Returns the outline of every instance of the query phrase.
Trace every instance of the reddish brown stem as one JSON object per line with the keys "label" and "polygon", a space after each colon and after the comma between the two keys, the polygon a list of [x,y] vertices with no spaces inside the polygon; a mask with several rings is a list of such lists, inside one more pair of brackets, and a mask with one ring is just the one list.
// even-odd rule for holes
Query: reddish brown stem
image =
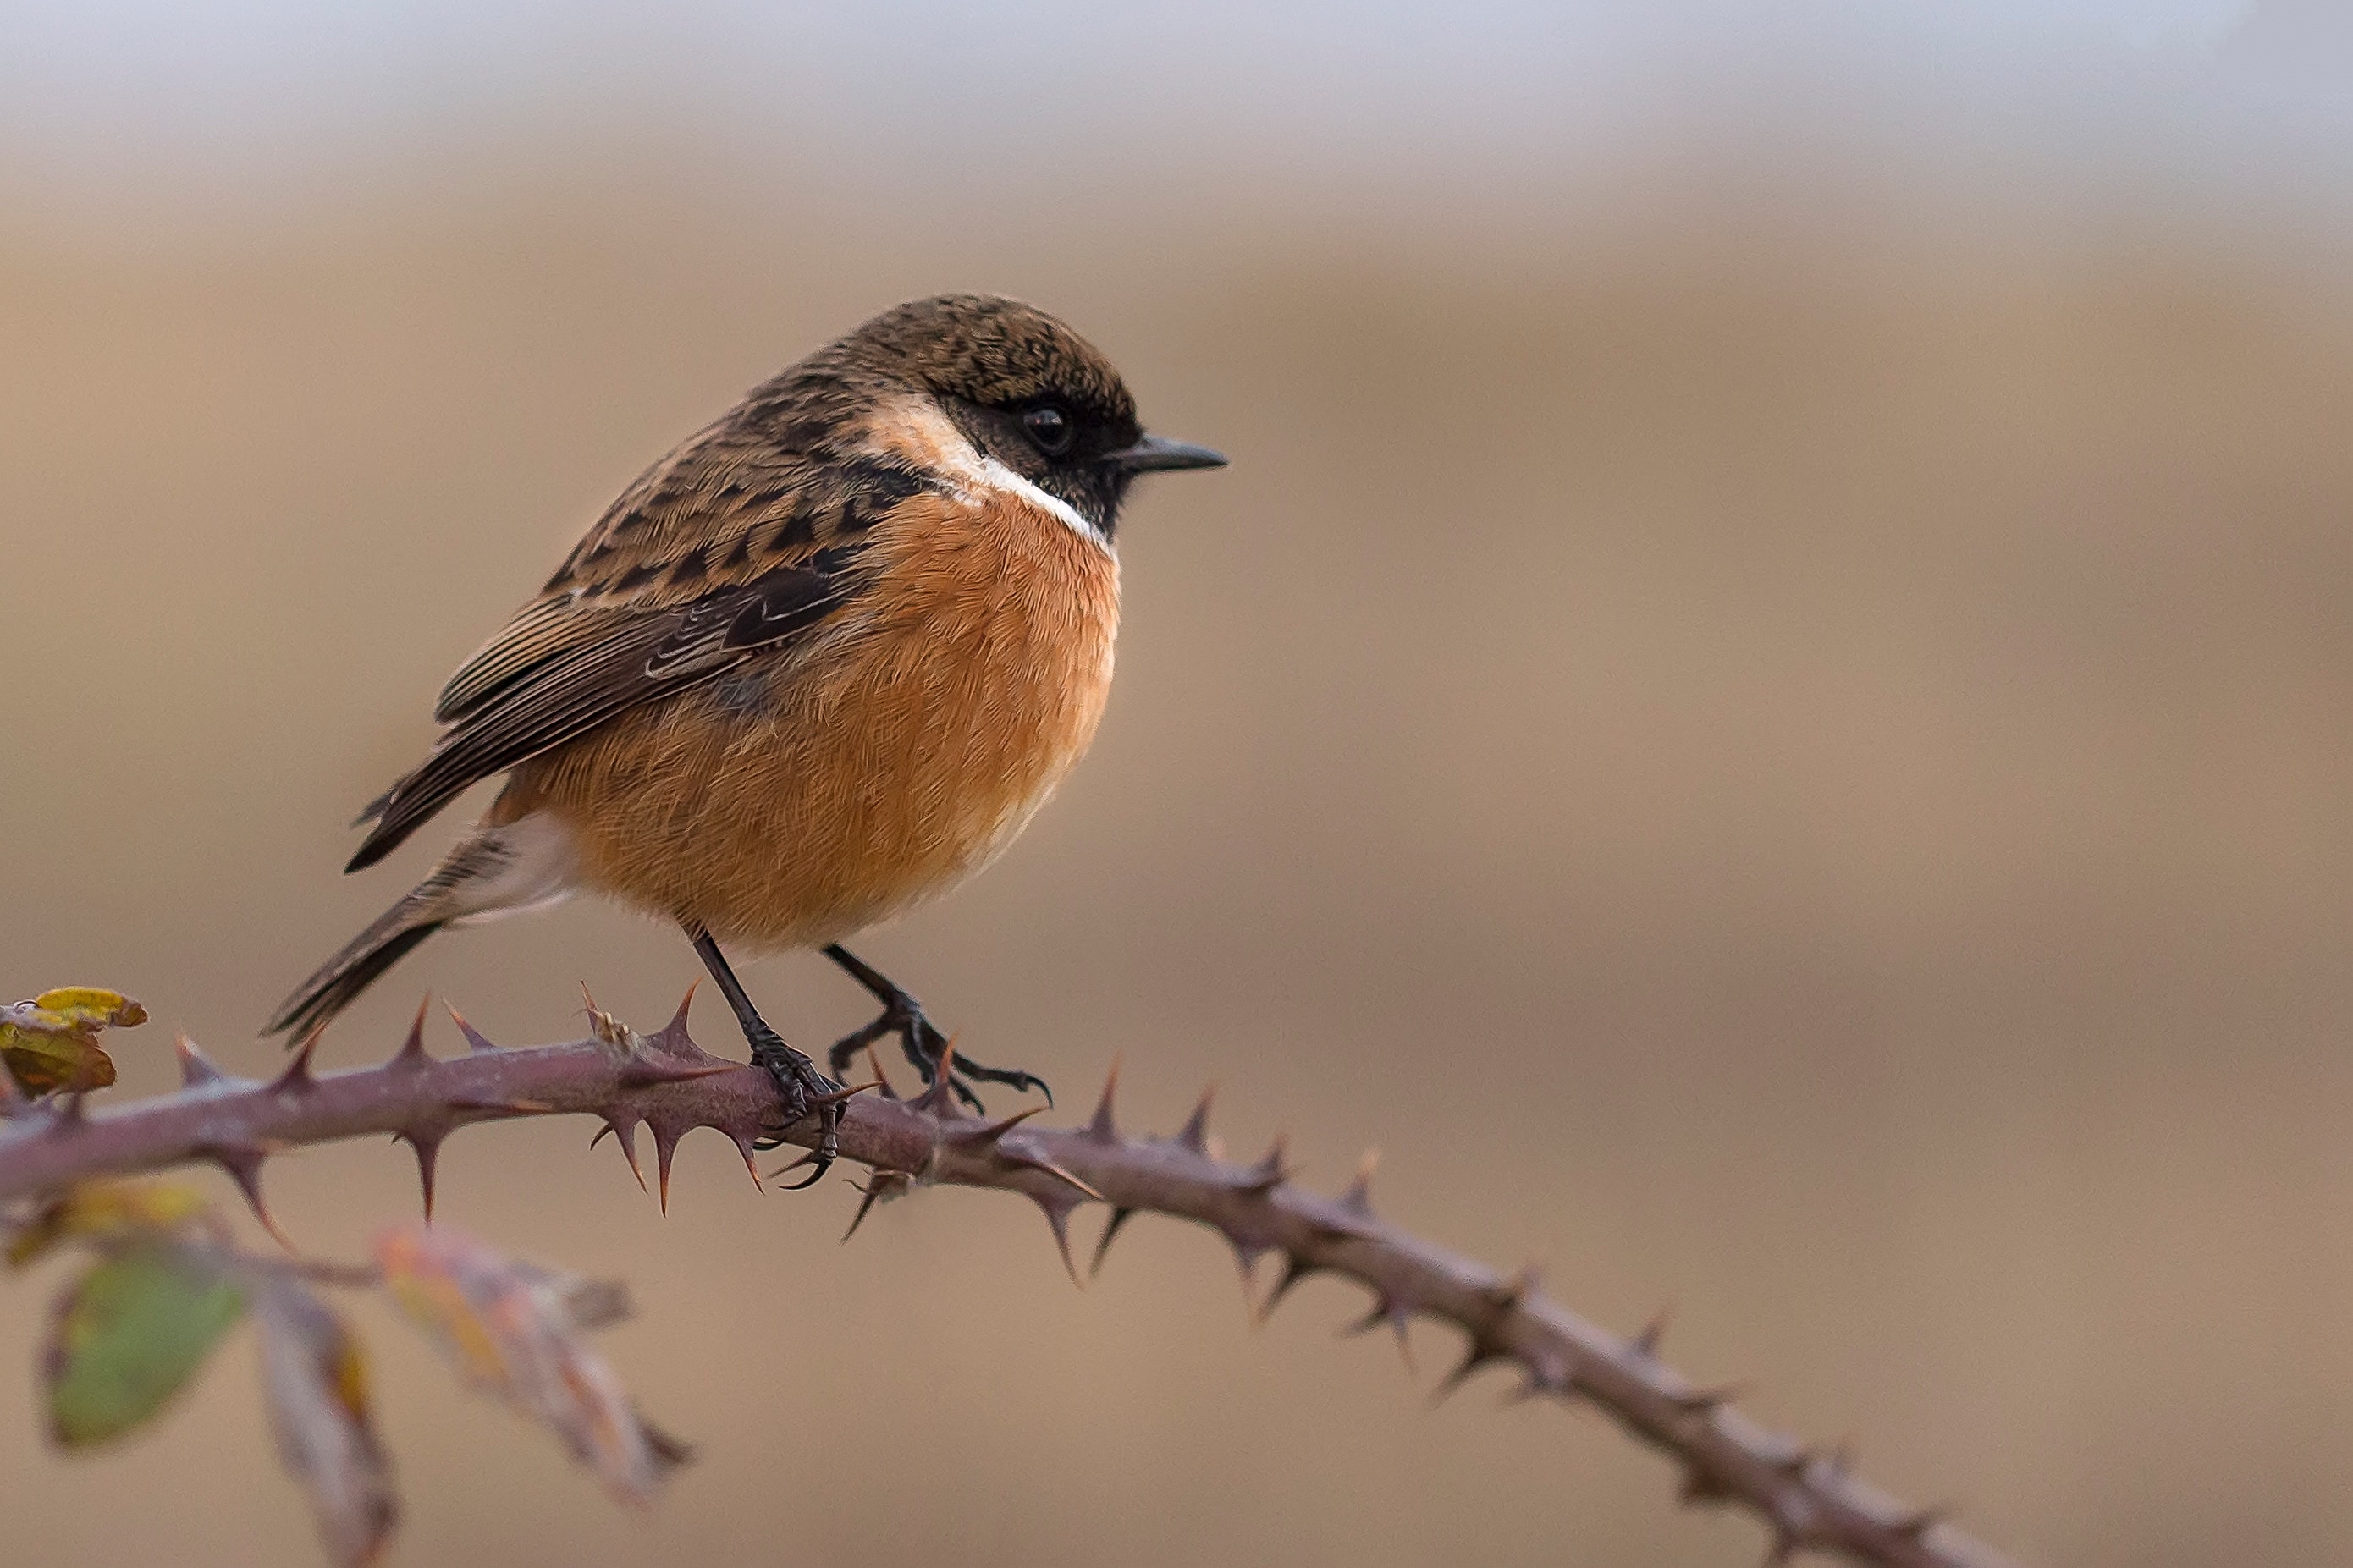
{"label": "reddish brown stem", "polygon": [[[1090,1201],[1111,1206],[1102,1250],[1130,1214],[1150,1211],[1194,1220],[1223,1233],[1247,1265],[1270,1253],[1285,1260],[1267,1307],[1305,1274],[1326,1271],[1366,1285],[1375,1300],[1364,1326],[1403,1325],[1415,1315],[1448,1321],[1465,1334],[1466,1352],[1447,1385],[1490,1363],[1517,1369],[1525,1394],[1586,1400],[1681,1467],[1684,1500],[1743,1506],[1767,1528],[1769,1563],[1806,1549],[1909,1568],[1989,1568],[2007,1560],[1926,1512],[1907,1509],[1852,1476],[1840,1455],[1814,1452],[1732,1410],[1727,1394],[1693,1384],[1656,1358],[1656,1329],[1621,1340],[1552,1301],[1527,1275],[1508,1278],[1398,1230],[1372,1214],[1366,1173],[1340,1198],[1317,1195],[1289,1182],[1279,1146],[1254,1166],[1225,1163],[1209,1152],[1204,1106],[1176,1139],[1127,1135],[1114,1125],[1110,1084],[1092,1121],[1069,1129],[1041,1128],[1024,1116],[987,1122],[963,1114],[938,1087],[913,1102],[863,1094],[843,1104],[840,1154],[875,1169],[867,1204],[932,1184],[1019,1191],[1043,1210],[1068,1265],[1070,1215]],[[0,1199],[30,1195],[79,1180],[207,1161],[226,1167],[259,1207],[261,1163],[283,1149],[371,1134],[397,1134],[416,1149],[429,1205],[433,1152],[452,1131],[474,1122],[556,1113],[589,1114],[615,1128],[626,1151],[640,1123],[651,1130],[664,1178],[679,1137],[701,1125],[726,1132],[752,1162],[754,1140],[777,1132],[803,1147],[815,1141],[814,1122],[779,1130],[780,1098],[766,1073],[705,1055],[687,1036],[683,1010],[659,1034],[639,1037],[600,1014],[591,1038],[531,1048],[496,1049],[459,1021],[472,1049],[446,1060],[427,1055],[418,1027],[383,1066],[314,1077],[306,1050],[272,1083],[227,1078],[188,1048],[182,1091],[89,1115],[74,1101],[18,1105],[0,1131]]]}

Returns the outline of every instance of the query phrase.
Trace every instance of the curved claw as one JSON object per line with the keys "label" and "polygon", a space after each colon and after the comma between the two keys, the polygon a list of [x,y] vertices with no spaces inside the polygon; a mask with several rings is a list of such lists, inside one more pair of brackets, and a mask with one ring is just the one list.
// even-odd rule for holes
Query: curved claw
{"label": "curved claw", "polygon": [[1049,1110],[1054,1109],[1054,1098],[1050,1086],[1043,1079],[1024,1069],[989,1068],[960,1057],[957,1068],[962,1074],[974,1079],[1005,1085],[1018,1093],[1034,1090],[1043,1094]]}
{"label": "curved claw", "polygon": [[816,1167],[804,1180],[782,1185],[778,1190],[788,1192],[804,1190],[813,1185],[821,1179],[834,1162],[835,1155],[824,1152],[822,1144],[819,1150],[811,1151],[800,1159],[772,1173],[772,1177],[813,1163]]}

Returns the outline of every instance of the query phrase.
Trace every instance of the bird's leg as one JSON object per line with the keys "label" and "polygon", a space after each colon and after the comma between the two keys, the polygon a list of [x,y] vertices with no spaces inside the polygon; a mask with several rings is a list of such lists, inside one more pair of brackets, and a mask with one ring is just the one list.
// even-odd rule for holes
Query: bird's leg
{"label": "bird's leg", "polygon": [[[835,1073],[843,1074],[858,1051],[887,1035],[899,1035],[906,1056],[928,1085],[933,1082],[949,1042],[928,1018],[914,997],[837,942],[823,949],[824,953],[881,1004],[883,1011],[873,1021],[834,1044],[828,1059]],[[957,1097],[978,1113],[984,1107],[967,1080],[1002,1083],[1021,1091],[1036,1089],[1052,1104],[1051,1090],[1043,1079],[1025,1070],[991,1068],[957,1054],[949,1080]]]}
{"label": "bird's leg", "polygon": [[[754,1064],[768,1072],[785,1100],[788,1126],[815,1112],[820,1119],[820,1135],[811,1156],[815,1168],[807,1178],[786,1190],[806,1188],[820,1179],[839,1155],[839,1104],[833,1097],[842,1086],[818,1073],[812,1058],[786,1044],[762,1018],[712,938],[700,924],[688,923],[685,928],[694,947],[733,1012],[749,1046]],[[776,1147],[781,1138],[758,1142],[761,1148]]]}

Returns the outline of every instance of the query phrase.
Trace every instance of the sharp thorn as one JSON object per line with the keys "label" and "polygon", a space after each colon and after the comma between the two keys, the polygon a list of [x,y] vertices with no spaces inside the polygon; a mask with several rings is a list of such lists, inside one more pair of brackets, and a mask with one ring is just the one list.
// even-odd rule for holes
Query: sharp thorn
{"label": "sharp thorn", "polygon": [[957,1129],[946,1134],[948,1141],[967,1144],[995,1143],[1020,1123],[1050,1109],[1039,1105],[993,1121]]}
{"label": "sharp thorn", "polygon": [[1137,1211],[1128,1207],[1114,1207],[1111,1212],[1093,1252],[1090,1271],[1090,1278],[1098,1277],[1105,1257],[1112,1243],[1118,1234]]}
{"label": "sharp thorn", "polygon": [[1734,1489],[1716,1478],[1694,1468],[1686,1470],[1678,1489],[1678,1500],[1686,1504],[1711,1504],[1729,1500],[1736,1495]]}
{"label": "sharp thorn", "polygon": [[1094,1142],[1107,1145],[1117,1144],[1120,1141],[1114,1117],[1114,1100],[1121,1069],[1121,1058],[1114,1057],[1095,1110],[1087,1127],[1087,1134]]}
{"label": "sharp thorn", "polygon": [[1265,1193],[1287,1181],[1293,1173],[1285,1163],[1287,1135],[1279,1133],[1265,1155],[1243,1173],[1240,1184],[1245,1190],[1256,1193]]}
{"label": "sharp thorn", "polygon": [[649,1036],[638,1035],[591,1006],[591,1026],[600,1038],[627,1048],[627,1070],[631,1078],[655,1081],[668,1081],[732,1070],[742,1064],[712,1057],[692,1040],[688,1023],[694,990],[691,985],[675,1014],[660,1029]]}
{"label": "sharp thorn", "polygon": [[421,1001],[406,1037],[391,1061],[394,1066],[429,1065],[430,1058],[425,1048],[422,1037],[422,1028],[430,1005],[429,992]]}
{"label": "sharp thorn", "polygon": [[860,1189],[862,1195],[852,1220],[840,1239],[844,1245],[854,1236],[878,1201],[878,1184],[871,1184]]}
{"label": "sharp thorn", "polygon": [[[846,1244],[862,1225],[870,1212],[880,1204],[902,1194],[912,1185],[913,1178],[904,1172],[876,1168],[863,1186],[851,1183],[863,1195],[851,1222],[840,1239]],[[814,1152],[774,1174],[777,1175],[814,1161]]]}
{"label": "sharp thorn", "polygon": [[662,1214],[666,1215],[673,1156],[680,1134],[657,1123],[653,1128],[658,1170],[659,1199]]}
{"label": "sharp thorn", "polygon": [[1285,1254],[1285,1268],[1261,1304],[1257,1314],[1258,1321],[1263,1323],[1294,1286],[1322,1267],[1295,1253]]}
{"label": "sharp thorn", "polygon": [[613,1136],[642,1193],[649,1190],[636,1151],[635,1141],[636,1121],[625,1125],[609,1120],[592,1140],[591,1150],[607,1135]]}
{"label": "sharp thorn", "polygon": [[474,1028],[454,1005],[445,1001],[445,1007],[466,1040],[470,1051],[478,1053],[491,1052],[498,1048],[492,1042]]}
{"label": "sharp thorn", "polygon": [[900,1098],[892,1086],[889,1082],[874,1043],[870,1040],[865,1048],[873,1075],[873,1079],[882,1098],[889,1100],[896,1100]]}
{"label": "sharp thorn", "polygon": [[1109,1202],[1101,1192],[1055,1162],[1043,1157],[1008,1152],[1005,1157],[1012,1163],[1025,1168],[1036,1170],[1053,1177],[1090,1199],[1099,1202]]}
{"label": "sharp thorn", "polygon": [[1410,1344],[1409,1317],[1401,1310],[1389,1317],[1394,1338],[1409,1376],[1418,1378],[1418,1365]]}
{"label": "sharp thorn", "polygon": [[1409,1336],[1410,1310],[1403,1302],[1384,1294],[1378,1297],[1365,1317],[1341,1330],[1343,1336],[1360,1334],[1388,1324],[1392,1330],[1409,1375],[1419,1375]]}
{"label": "sharp thorn", "polygon": [[262,1190],[259,1173],[268,1152],[247,1144],[212,1148],[207,1153],[232,1180],[266,1231],[290,1254],[297,1250],[268,1211]]}
{"label": "sharp thorn", "polygon": [[1461,1359],[1440,1382],[1430,1394],[1430,1405],[1433,1408],[1440,1405],[1481,1367],[1490,1362],[1500,1358],[1504,1352],[1474,1338],[1467,1347]]}
{"label": "sharp thorn", "polygon": [[227,1075],[204,1055],[191,1037],[184,1031],[175,1036],[174,1047],[184,1088],[195,1088],[225,1080]]}
{"label": "sharp thorn", "polygon": [[954,1066],[955,1053],[954,1040],[944,1042],[931,1084],[913,1100],[907,1102],[911,1109],[943,1121],[955,1121],[965,1119],[955,1095]]}
{"label": "sharp thorn", "polygon": [[1204,1092],[1196,1108],[1177,1136],[1176,1143],[1200,1155],[1208,1157],[1208,1118],[1217,1088],[1212,1083]]}
{"label": "sharp thorn", "polygon": [[[807,1103],[811,1110],[843,1102],[858,1095],[879,1088],[879,1082],[870,1081],[824,1094],[810,1097]],[[739,1064],[727,1064],[721,1070],[726,1070]]]}
{"label": "sharp thorn", "polygon": [[1654,1360],[1671,1316],[1671,1309],[1662,1308],[1629,1342],[1631,1349],[1642,1357]]}
{"label": "sharp thorn", "polygon": [[1362,1157],[1354,1178],[1338,1201],[1342,1206],[1360,1217],[1370,1218],[1373,1213],[1369,1199],[1370,1184],[1379,1160],[1379,1150],[1368,1149]]}
{"label": "sharp thorn", "polygon": [[282,1093],[301,1093],[313,1087],[316,1081],[311,1073],[312,1058],[326,1026],[323,1020],[306,1033],[295,1046],[291,1058],[282,1072],[269,1085],[271,1091]]}
{"label": "sharp thorn", "polygon": [[738,1132],[729,1134],[738,1150],[755,1189],[763,1192],[766,1190],[756,1166],[756,1142],[750,1135]]}
{"label": "sharp thorn", "polygon": [[1796,1536],[1777,1523],[1759,1568],[1778,1568],[1789,1562],[1799,1544]]}
{"label": "sharp thorn", "polygon": [[1069,1240],[1069,1216],[1074,1205],[1058,1204],[1043,1198],[1033,1198],[1049,1223],[1060,1258],[1074,1286],[1083,1290],[1084,1282],[1074,1264]]}
{"label": "sharp thorn", "polygon": [[[1245,1293],[1246,1301],[1250,1300],[1254,1290],[1254,1272],[1257,1259],[1271,1248],[1266,1244],[1250,1240],[1229,1233],[1226,1233],[1229,1244],[1234,1250]],[[1256,1314],[1255,1303],[1251,1302],[1253,1318]]]}
{"label": "sharp thorn", "polygon": [[420,1135],[404,1129],[395,1135],[409,1144],[416,1157],[419,1175],[423,1216],[428,1224],[434,1214],[438,1152],[444,1134]]}
{"label": "sharp thorn", "polygon": [[679,1038],[683,1039],[687,1037],[689,1015],[700,981],[699,976],[691,981],[673,1016],[659,1034],[669,1037],[674,1031]]}

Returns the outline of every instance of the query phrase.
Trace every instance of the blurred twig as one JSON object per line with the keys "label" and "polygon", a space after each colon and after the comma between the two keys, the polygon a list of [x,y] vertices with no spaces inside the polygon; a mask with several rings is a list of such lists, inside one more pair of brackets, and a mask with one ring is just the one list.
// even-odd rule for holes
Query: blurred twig
{"label": "blurred twig", "polygon": [[[1130,1135],[1115,1125],[1110,1083],[1092,1121],[1079,1128],[1039,1128],[1024,1115],[987,1121],[965,1115],[938,1089],[913,1100],[863,1094],[843,1105],[841,1154],[873,1170],[860,1210],[923,1185],[949,1184],[1018,1191],[1040,1207],[1075,1278],[1067,1230],[1072,1212],[1090,1202],[1111,1209],[1095,1263],[1131,1215],[1149,1211],[1194,1220],[1223,1233],[1247,1266],[1271,1253],[1284,1260],[1266,1309],[1304,1275],[1324,1271],[1359,1281],[1374,1293],[1363,1328],[1403,1328],[1414,1315],[1447,1321],[1465,1334],[1465,1354],[1442,1388],[1489,1364],[1516,1369],[1525,1395],[1586,1400],[1682,1468],[1683,1500],[1741,1506],[1769,1531],[1768,1563],[1808,1550],[1909,1568],[1987,1568],[2006,1560],[1926,1511],[1908,1509],[1853,1477],[1842,1454],[1816,1452],[1738,1414],[1728,1391],[1694,1385],[1658,1359],[1657,1326],[1621,1340],[1553,1302],[1527,1273],[1507,1278],[1396,1229],[1371,1211],[1368,1168],[1337,1198],[1293,1184],[1280,1144],[1250,1166],[1218,1159],[1207,1132],[1207,1099],[1176,1138]],[[85,1113],[80,1097],[0,1103],[0,1200],[47,1192],[80,1180],[205,1161],[226,1169],[265,1219],[260,1171],[269,1155],[301,1145],[386,1132],[412,1145],[430,1213],[436,1151],[451,1131],[475,1122],[557,1113],[588,1114],[606,1122],[636,1173],[635,1131],[651,1131],[665,1202],[672,1150],[689,1130],[712,1126],[732,1138],[751,1167],[758,1141],[814,1142],[814,1124],[776,1128],[782,1104],[765,1073],[705,1054],[687,1036],[684,1007],[663,1031],[642,1037],[599,1012],[584,1040],[521,1049],[498,1049],[459,1019],[470,1048],[459,1058],[435,1059],[422,1047],[423,1011],[396,1055],[379,1067],[315,1076],[307,1041],[280,1077],[269,1082],[227,1077],[183,1039],[183,1089],[101,1113]]]}

